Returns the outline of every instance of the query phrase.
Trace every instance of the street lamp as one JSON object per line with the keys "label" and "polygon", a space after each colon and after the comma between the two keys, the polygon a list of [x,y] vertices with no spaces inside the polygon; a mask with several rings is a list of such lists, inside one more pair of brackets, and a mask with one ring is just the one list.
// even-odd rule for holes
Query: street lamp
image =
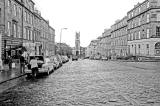
{"label": "street lamp", "polygon": [[62,32],[63,30],[67,30],[69,28],[61,28],[60,35],[60,53],[62,56],[61,44]]}

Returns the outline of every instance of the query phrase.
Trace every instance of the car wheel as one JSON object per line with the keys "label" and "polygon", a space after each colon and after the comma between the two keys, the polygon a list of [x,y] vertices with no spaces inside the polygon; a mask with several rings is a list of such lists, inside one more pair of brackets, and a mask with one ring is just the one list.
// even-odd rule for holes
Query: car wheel
{"label": "car wheel", "polygon": [[48,71],[47,74],[48,75],[51,73]]}
{"label": "car wheel", "polygon": [[142,61],[142,57],[138,57],[137,60],[138,61]]}
{"label": "car wheel", "polygon": [[31,78],[31,74],[25,74],[28,76],[25,78]]}

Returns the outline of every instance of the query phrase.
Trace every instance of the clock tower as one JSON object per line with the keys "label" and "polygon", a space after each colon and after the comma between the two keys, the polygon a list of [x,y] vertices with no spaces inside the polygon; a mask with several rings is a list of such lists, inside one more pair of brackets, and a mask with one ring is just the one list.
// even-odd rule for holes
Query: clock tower
{"label": "clock tower", "polygon": [[78,56],[80,55],[80,32],[76,32],[75,39],[75,55]]}

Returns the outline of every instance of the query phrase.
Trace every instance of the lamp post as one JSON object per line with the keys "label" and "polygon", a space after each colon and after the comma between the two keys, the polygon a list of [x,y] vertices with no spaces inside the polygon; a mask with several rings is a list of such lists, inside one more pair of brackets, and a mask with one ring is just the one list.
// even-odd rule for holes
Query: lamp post
{"label": "lamp post", "polygon": [[61,42],[62,36],[62,32],[63,30],[67,30],[69,28],[61,28],[60,35],[60,54],[62,55]]}
{"label": "lamp post", "polygon": [[1,44],[2,40],[2,32],[0,32],[0,66],[0,70],[4,70],[3,69],[2,57],[1,56],[2,56],[1,52],[2,48],[2,42]]}

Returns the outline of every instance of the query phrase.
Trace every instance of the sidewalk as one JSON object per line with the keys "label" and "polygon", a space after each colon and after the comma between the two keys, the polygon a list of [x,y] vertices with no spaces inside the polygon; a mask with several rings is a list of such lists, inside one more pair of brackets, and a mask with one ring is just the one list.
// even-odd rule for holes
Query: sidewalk
{"label": "sidewalk", "polygon": [[11,80],[18,78],[25,75],[25,74],[20,72],[20,65],[18,64],[17,63],[15,68],[11,68],[13,69],[11,70],[10,71],[8,65],[4,65],[4,70],[0,70],[0,84],[4,83]]}
{"label": "sidewalk", "polygon": [[124,65],[128,66],[126,65],[130,66],[143,69],[148,70],[154,70],[159,72],[160,70],[159,71],[160,67],[160,61],[155,61],[157,62],[153,61],[142,62],[128,61],[130,62],[126,61],[116,61],[122,64],[126,64]]}

